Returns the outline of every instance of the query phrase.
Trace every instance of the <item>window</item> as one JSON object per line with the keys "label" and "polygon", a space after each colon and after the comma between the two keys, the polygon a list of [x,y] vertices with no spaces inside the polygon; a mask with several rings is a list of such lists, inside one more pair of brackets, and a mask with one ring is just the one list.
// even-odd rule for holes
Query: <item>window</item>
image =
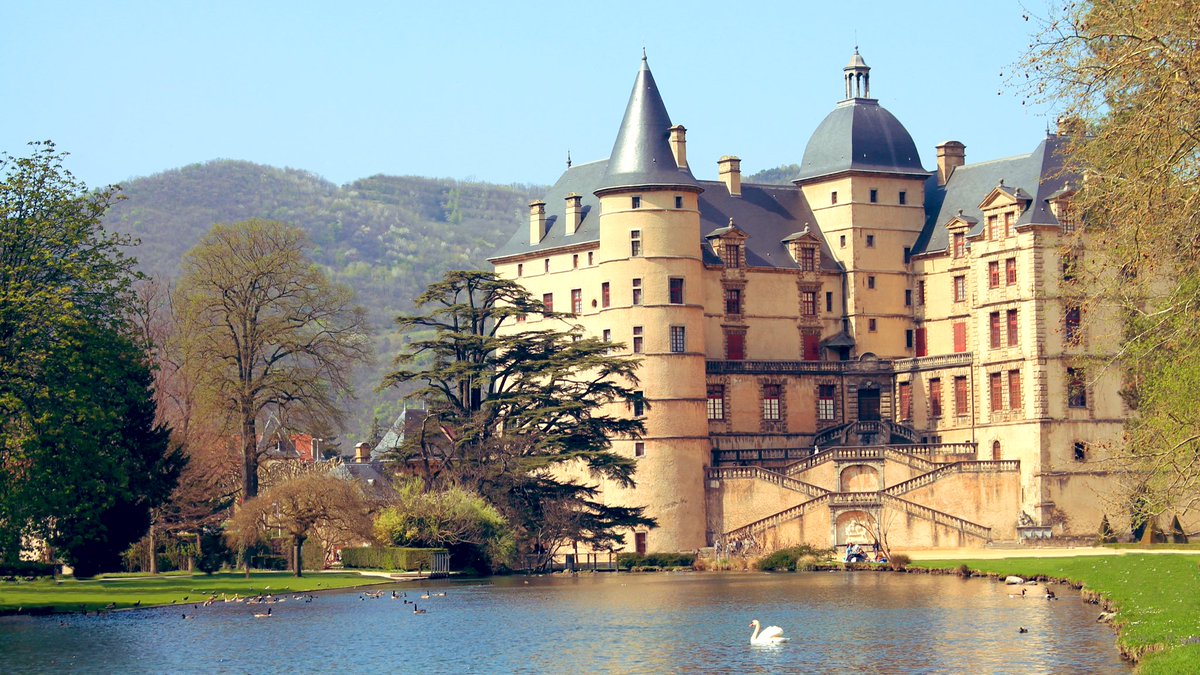
{"label": "window", "polygon": [[669,302],[672,304],[684,304],[684,278],[673,277],[669,279]]}
{"label": "window", "polygon": [[601,300],[602,308],[608,308],[610,305],[610,282],[603,282],[601,290]]}
{"label": "window", "polygon": [[572,266],[573,270],[578,268],[579,258],[578,254],[573,254],[572,257]]}
{"label": "window", "polygon": [[582,313],[582,300],[581,289],[571,289],[571,311],[574,316]]}
{"label": "window", "polygon": [[775,384],[767,384],[763,385],[762,414],[764,420],[781,420],[781,415],[780,409],[781,403],[781,385]]}
{"label": "window", "polygon": [[839,243],[841,249],[846,247],[846,236],[844,235],[840,235],[839,239]]}
{"label": "window", "polygon": [[901,382],[899,385],[899,409],[900,419],[904,420],[908,420],[912,419],[912,397],[911,382]]}
{"label": "window", "polygon": [[1065,311],[1065,332],[1064,336],[1067,343],[1072,344],[1078,344],[1082,336],[1081,323],[1081,308],[1077,306],[1068,306]]}
{"label": "window", "polygon": [[904,294],[904,302],[905,306],[912,306],[912,289],[905,289]]}
{"label": "window", "polygon": [[633,394],[632,406],[634,417],[640,417],[644,416],[645,410],[644,396],[642,391],[635,391]]}
{"label": "window", "polygon": [[635,532],[635,552],[640,556],[646,555],[647,549],[647,532]]}
{"label": "window", "polygon": [[816,250],[814,247],[807,246],[800,248],[800,271],[815,271],[815,266]]}
{"label": "window", "polygon": [[962,275],[953,277],[953,296],[955,302],[962,302],[966,300],[966,290],[965,285],[966,277]]}
{"label": "window", "polygon": [[838,202],[838,195],[837,191],[832,191],[831,194],[831,204],[837,204]]}
{"label": "window", "polygon": [[675,209],[683,209],[683,197],[676,194],[675,198]]}
{"label": "window", "polygon": [[602,334],[602,338],[603,342],[607,343],[611,343],[611,329],[603,329]]}
{"label": "window", "polygon": [[742,304],[741,289],[727,288],[724,293],[725,297],[725,311],[727,315],[740,315],[742,312]]}
{"label": "window", "polygon": [[525,323],[526,319],[526,315],[524,314],[519,314],[516,318],[517,323]]}
{"label": "window", "polygon": [[641,208],[641,196],[633,196],[631,200],[631,206],[633,209],[637,209]]}
{"label": "window", "polygon": [[740,333],[728,332],[726,335],[726,359],[739,361],[745,359],[745,333]]}
{"label": "window", "polygon": [[912,349],[914,344],[914,335],[913,330],[909,329],[905,331],[905,335],[906,349]]}
{"label": "window", "polygon": [[989,239],[995,240],[999,239],[998,218],[995,214],[987,216],[987,227]]}
{"label": "window", "polygon": [[1006,258],[1005,263],[1006,285],[1015,285],[1017,281],[1017,275],[1016,258]]}
{"label": "window", "polygon": [[869,194],[869,201],[872,203],[877,203],[878,197],[878,189],[870,189]]}
{"label": "window", "polygon": [[835,386],[827,384],[818,385],[818,419],[822,421],[831,421],[835,419]]}
{"label": "window", "polygon": [[551,259],[548,258],[544,259],[544,273],[549,273],[550,271],[550,260]]}
{"label": "window", "polygon": [[1071,368],[1067,368],[1067,376],[1068,406],[1072,408],[1087,408],[1087,399],[1086,386],[1082,369]]}
{"label": "window", "polygon": [[969,408],[967,382],[966,376],[956,376],[954,379],[955,403],[956,415],[961,416],[967,415]]}
{"label": "window", "polygon": [[961,258],[965,256],[965,233],[961,232],[953,233],[953,249],[952,258]]}
{"label": "window", "polygon": [[911,260],[911,247],[903,247],[902,255],[903,263],[907,265]]}
{"label": "window", "polygon": [[993,312],[989,314],[990,334],[990,345],[992,349],[999,349],[1002,343],[1001,332],[1001,320],[999,312]]}
{"label": "window", "polygon": [[868,332],[877,332],[877,319],[871,317],[868,321]]}
{"label": "window", "polygon": [[929,382],[929,392],[930,412],[931,418],[939,418],[942,416],[941,393],[941,382],[940,378],[932,378]]}
{"label": "window", "polygon": [[[634,442],[634,457],[641,457],[645,455],[645,442]],[[638,533],[641,537],[644,543],[645,533]]]}
{"label": "window", "polygon": [[925,288],[926,288],[924,279],[918,282],[918,294],[917,303],[922,306],[925,305],[926,297]]}
{"label": "window", "polygon": [[832,292],[825,292],[825,312],[833,312],[833,296]]}
{"label": "window", "polygon": [[1016,347],[1019,343],[1018,309],[1011,309],[1007,311],[1007,329],[1008,347]]}
{"label": "window", "polygon": [[1003,393],[1002,382],[1002,375],[998,372],[989,374],[990,388],[991,410],[995,412],[1003,409],[1003,404],[1002,397]]}
{"label": "window", "polygon": [[872,275],[868,275],[868,289],[875,289],[876,285],[876,277]]}
{"label": "window", "polygon": [[1084,462],[1087,458],[1087,447],[1086,443],[1077,440],[1073,445],[1073,456],[1075,461]]}
{"label": "window", "polygon": [[801,294],[801,307],[802,315],[807,316],[816,316],[816,291],[803,291]]}
{"label": "window", "polygon": [[707,388],[707,418],[710,420],[725,420],[724,401],[724,386],[720,385],[709,385]]}
{"label": "window", "polygon": [[1075,278],[1076,261],[1074,256],[1069,253],[1064,253],[1062,257],[1062,281],[1073,281]]}
{"label": "window", "polygon": [[1004,214],[1004,237],[1009,237],[1013,235],[1013,227],[1014,215],[1011,211]]}
{"label": "window", "polygon": [[927,355],[927,335],[925,327],[918,327],[915,331],[915,355],[918,357],[923,357]]}
{"label": "window", "polygon": [[810,361],[815,361],[820,360],[819,345],[819,335],[810,333],[804,333],[802,337],[803,360]]}
{"label": "window", "polygon": [[520,277],[523,275],[523,264],[518,263],[517,268],[517,276]]}
{"label": "window", "polygon": [[898,201],[900,205],[906,205],[906,191],[899,191],[899,197]]}
{"label": "window", "polygon": [[632,305],[642,305],[642,281],[639,277],[632,279]]}
{"label": "window", "polygon": [[723,260],[725,268],[740,268],[741,248],[741,244],[726,241],[723,245]]}
{"label": "window", "polygon": [[990,261],[988,264],[988,270],[989,288],[997,288],[1000,284],[1000,280],[999,261]]}
{"label": "window", "polygon": [[591,267],[594,263],[594,252],[589,251],[587,254],[587,265]]}
{"label": "window", "polygon": [[965,322],[957,322],[953,324],[953,344],[955,353],[963,353],[967,351],[966,344],[966,326]]}
{"label": "window", "polygon": [[640,230],[631,230],[630,235],[630,252],[631,257],[640,257],[642,254],[642,247],[641,234]]}
{"label": "window", "polygon": [[544,307],[547,312],[553,312],[553,293],[547,293],[543,295],[543,303]]}
{"label": "window", "polygon": [[669,326],[669,348],[672,353],[684,353],[686,349],[686,332],[684,326]]}
{"label": "window", "polygon": [[873,248],[875,245],[875,239],[874,235],[866,235],[866,246]]}
{"label": "window", "polygon": [[634,326],[632,329],[632,349],[633,353],[638,354],[643,353],[644,343],[643,326]]}
{"label": "window", "polygon": [[1011,410],[1020,410],[1021,406],[1021,374],[1019,370],[1010,370],[1008,373],[1009,405]]}

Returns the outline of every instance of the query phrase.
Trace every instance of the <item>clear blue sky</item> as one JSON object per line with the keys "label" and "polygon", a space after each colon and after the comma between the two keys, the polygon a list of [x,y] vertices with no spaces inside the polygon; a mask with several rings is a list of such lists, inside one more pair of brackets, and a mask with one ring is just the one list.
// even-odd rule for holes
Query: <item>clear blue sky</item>
{"label": "clear blue sky", "polygon": [[978,2],[698,2],[513,3],[399,2],[224,2],[7,0],[0,7],[0,150],[25,155],[28,140],[52,139],[72,155],[67,166],[92,187],[216,158],[230,158],[308,170],[340,184],[376,173],[466,178],[498,182],[552,183],[562,171],[568,148],[577,163],[608,157],[644,47],[673,121],[688,127],[689,161],[698,177],[713,178],[720,155],[739,155],[746,173],[800,160],[810,133],[842,96],[841,71],[857,42],[872,71],[872,94],[907,126],[930,169],[935,143],[952,139],[966,143],[968,163],[1025,153],[1040,141],[1049,115],[1044,109],[1029,110],[1001,76],[1022,54],[1036,25],[1023,19],[1024,6],[1044,15],[1046,0]]}

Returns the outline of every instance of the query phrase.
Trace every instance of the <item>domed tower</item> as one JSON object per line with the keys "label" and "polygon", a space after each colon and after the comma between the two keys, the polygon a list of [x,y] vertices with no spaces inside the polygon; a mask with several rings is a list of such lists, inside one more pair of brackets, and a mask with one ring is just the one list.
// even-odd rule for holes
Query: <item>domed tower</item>
{"label": "domed tower", "polygon": [[796,184],[801,187],[834,256],[844,265],[847,277],[846,312],[859,356],[869,352],[885,359],[913,356],[911,298],[908,258],[912,247],[924,223],[924,184],[930,173],[923,168],[915,144],[904,126],[870,95],[870,68],[857,50],[842,72],[846,98],[820,123],[806,147]]}
{"label": "domed tower", "polygon": [[705,360],[701,238],[698,196],[702,190],[687,167],[683,152],[683,127],[673,127],[644,55],[604,176],[594,193],[600,202],[598,263],[601,278],[613,288],[611,305],[602,311],[600,322],[617,330],[617,339],[641,351],[642,363],[638,373],[645,402],[646,437],[628,444],[639,462],[636,490],[606,495],[606,500],[647,507],[647,513],[658,519],[659,527],[637,537],[636,546],[653,551],[689,550],[706,545],[704,470],[710,456],[705,405]]}

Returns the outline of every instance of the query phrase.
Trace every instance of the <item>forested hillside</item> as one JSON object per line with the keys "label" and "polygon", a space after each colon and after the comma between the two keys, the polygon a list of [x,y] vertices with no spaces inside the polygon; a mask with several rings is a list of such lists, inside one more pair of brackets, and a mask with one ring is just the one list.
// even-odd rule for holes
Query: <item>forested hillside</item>
{"label": "forested hillside", "polygon": [[397,314],[412,309],[412,299],[449,269],[483,269],[486,257],[527,218],[527,202],[545,191],[543,187],[519,185],[508,186],[416,177],[372,176],[341,187],[308,172],[264,166],[246,162],[219,160],[180,168],[123,184],[123,199],[110,212],[104,223],[108,229],[137,236],[142,242],[134,253],[143,271],[157,277],[173,280],[182,257],[216,222],[229,223],[256,217],[282,221],[304,228],[313,241],[312,258],[327,269],[333,278],[355,288],[359,303],[366,307],[377,331],[379,360],[355,378],[360,399],[352,408],[354,422],[343,438],[356,441],[369,434],[373,416],[386,428],[398,412],[395,392],[377,395],[374,391],[400,342],[391,324]]}

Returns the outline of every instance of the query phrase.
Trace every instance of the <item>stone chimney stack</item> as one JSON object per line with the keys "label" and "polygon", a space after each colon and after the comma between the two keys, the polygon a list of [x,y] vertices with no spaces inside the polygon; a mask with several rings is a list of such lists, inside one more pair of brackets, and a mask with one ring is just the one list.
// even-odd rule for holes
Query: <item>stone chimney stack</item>
{"label": "stone chimney stack", "polygon": [[582,216],[582,197],[575,193],[571,193],[565,199],[565,227],[564,231],[566,235],[572,235],[576,233],[581,222]]}
{"label": "stone chimney stack", "polygon": [[681,125],[676,125],[669,128],[669,144],[678,168],[683,169],[688,169],[686,154],[686,128]]}
{"label": "stone chimney stack", "polygon": [[355,450],[354,459],[355,463],[366,463],[370,462],[371,454],[371,448],[369,444],[365,442],[361,442],[355,446]]}
{"label": "stone chimney stack", "polygon": [[957,141],[948,141],[936,146],[938,174],[938,185],[942,186],[947,183],[956,168],[965,164],[965,145]]}
{"label": "stone chimney stack", "polygon": [[725,185],[730,195],[737,197],[741,197],[741,183],[740,158],[733,156],[722,156],[718,162],[718,168],[719,178]]}
{"label": "stone chimney stack", "polygon": [[535,200],[530,202],[529,206],[530,210],[530,245],[537,245],[544,237],[546,233],[546,224],[545,201]]}

